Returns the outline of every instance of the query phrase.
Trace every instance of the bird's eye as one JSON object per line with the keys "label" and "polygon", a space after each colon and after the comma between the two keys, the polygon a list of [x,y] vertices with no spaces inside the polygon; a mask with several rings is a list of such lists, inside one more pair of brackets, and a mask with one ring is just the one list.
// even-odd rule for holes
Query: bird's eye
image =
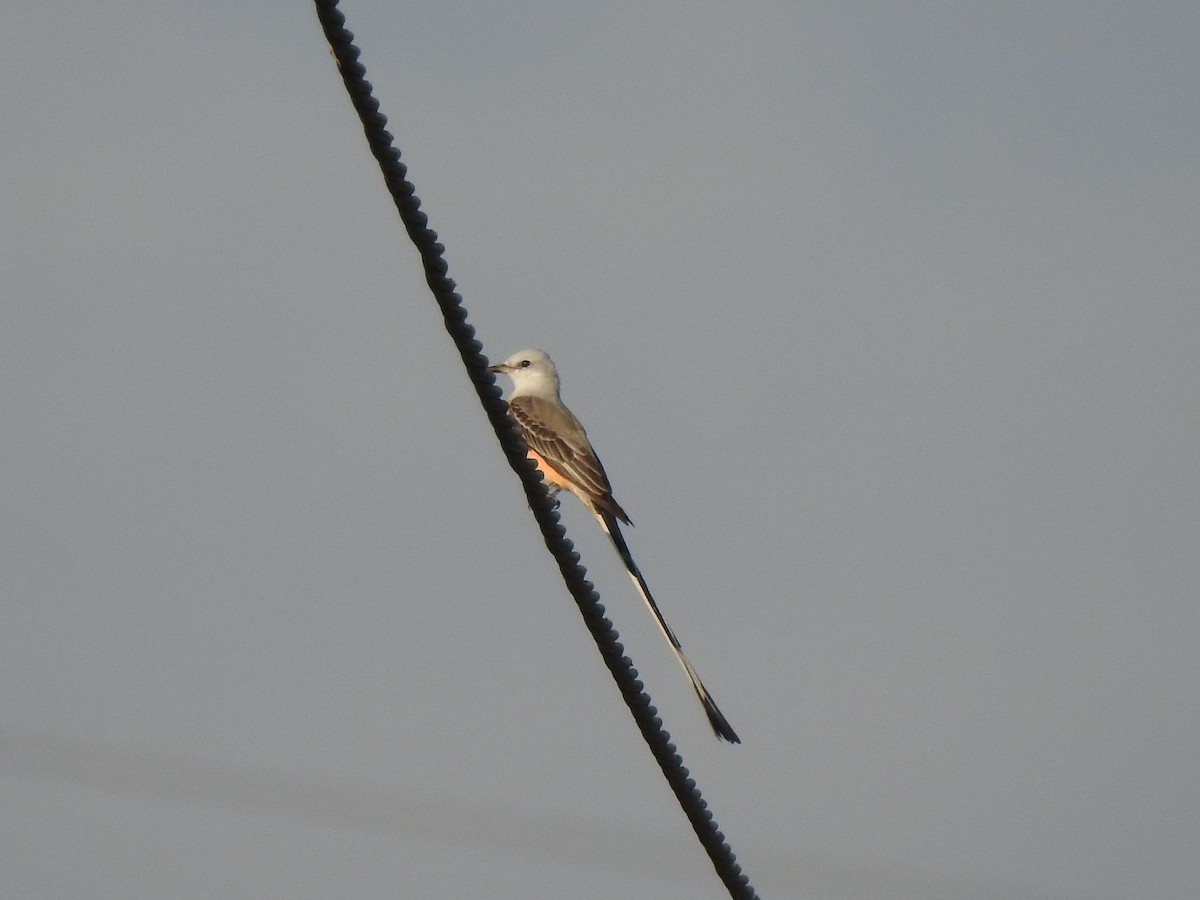
{"label": "bird's eye", "polygon": [[528,368],[531,364],[531,360],[525,359],[520,362],[520,368]]}

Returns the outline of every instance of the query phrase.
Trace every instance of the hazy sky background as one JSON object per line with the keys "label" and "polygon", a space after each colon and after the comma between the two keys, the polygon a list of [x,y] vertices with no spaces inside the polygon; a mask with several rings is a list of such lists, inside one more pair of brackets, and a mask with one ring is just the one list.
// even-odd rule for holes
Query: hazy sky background
{"label": "hazy sky background", "polygon": [[[674,739],[763,898],[1184,900],[1200,881],[1200,7],[1193,3],[355,3],[342,5],[488,355],[498,359],[530,344],[549,350],[633,520],[630,542],[673,628],[746,743],[719,745],[602,535],[572,500],[562,515]],[[0,895],[13,898],[717,898],[724,894],[643,744],[560,581],[452,349],[307,3],[18,3],[0,29],[3,302],[0,582]]]}

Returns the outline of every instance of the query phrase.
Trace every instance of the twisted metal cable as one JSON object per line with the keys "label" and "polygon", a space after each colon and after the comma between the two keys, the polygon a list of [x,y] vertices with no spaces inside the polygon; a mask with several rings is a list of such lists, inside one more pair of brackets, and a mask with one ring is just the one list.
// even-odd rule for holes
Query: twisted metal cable
{"label": "twisted metal cable", "polygon": [[360,51],[354,44],[336,0],[315,0],[318,17],[331,47],[344,84],[363,125],[364,132],[408,234],[420,254],[427,281],[475,390],[510,464],[519,477],[546,544],[602,656],[653,755],[726,888],[735,900],[755,900],[755,893],[676,750],[619,639],[568,537],[534,464],[527,458],[527,448],[511,419],[474,332],[443,257],[444,249],[428,222],[395,146],[359,59]]}

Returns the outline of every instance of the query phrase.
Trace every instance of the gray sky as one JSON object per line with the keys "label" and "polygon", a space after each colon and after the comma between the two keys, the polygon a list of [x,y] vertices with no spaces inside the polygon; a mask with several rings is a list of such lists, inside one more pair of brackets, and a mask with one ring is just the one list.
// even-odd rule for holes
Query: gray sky
{"label": "gray sky", "polygon": [[[628,538],[669,620],[745,744],[719,745],[603,537],[575,502],[563,517],[672,735],[763,898],[1190,899],[1200,878],[1200,513],[1200,177],[1200,7],[1190,3],[822,4],[358,3],[343,7],[486,350],[495,359],[531,344],[549,350],[636,527]],[[129,2],[18,4],[1,29],[4,295],[0,691],[0,894],[24,898],[718,898],[723,892],[647,753],[555,572],[444,332],[308,5]]]}

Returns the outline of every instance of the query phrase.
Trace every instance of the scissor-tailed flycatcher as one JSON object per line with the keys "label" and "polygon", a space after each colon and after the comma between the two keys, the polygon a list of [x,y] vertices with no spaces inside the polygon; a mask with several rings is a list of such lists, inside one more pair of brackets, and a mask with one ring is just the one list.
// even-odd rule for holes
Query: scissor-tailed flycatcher
{"label": "scissor-tailed flycatcher", "polygon": [[556,368],[549,356],[540,350],[530,349],[515,354],[488,371],[508,375],[514,385],[508,403],[509,411],[529,448],[528,456],[536,465],[552,493],[564,488],[578,497],[595,517],[612,542],[636,587],[690,681],[716,734],[732,743],[740,743],[740,739],[713,700],[658,608],[621,532],[619,522],[633,524],[613,496],[609,480],[580,423],[560,399],[560,386]]}

